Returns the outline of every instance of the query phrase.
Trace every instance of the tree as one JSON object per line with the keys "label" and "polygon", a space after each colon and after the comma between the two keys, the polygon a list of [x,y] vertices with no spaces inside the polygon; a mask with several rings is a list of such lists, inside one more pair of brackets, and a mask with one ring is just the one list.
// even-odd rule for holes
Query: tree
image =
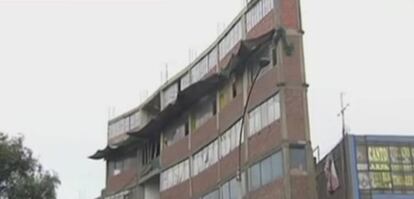
{"label": "tree", "polygon": [[23,145],[24,140],[24,136],[10,137],[0,131],[0,199],[56,199],[56,188],[60,185],[60,181],[56,173],[44,170],[38,160],[34,158],[31,150]]}

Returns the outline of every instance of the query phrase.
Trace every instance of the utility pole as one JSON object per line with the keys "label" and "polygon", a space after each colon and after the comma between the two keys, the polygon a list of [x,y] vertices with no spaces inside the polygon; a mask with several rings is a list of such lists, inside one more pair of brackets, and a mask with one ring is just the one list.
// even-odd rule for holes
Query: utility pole
{"label": "utility pole", "polygon": [[167,82],[169,77],[168,68],[168,63],[166,63],[165,66],[165,76]]}
{"label": "utility pole", "polygon": [[344,102],[344,97],[345,93],[343,92],[341,92],[340,97],[341,109],[339,114],[338,112],[338,117],[341,117],[342,121],[342,155],[343,157],[341,159],[342,172],[343,184],[345,199],[348,199],[348,190],[347,192],[348,184],[348,179],[347,181],[348,176],[346,175],[347,167],[346,169],[347,161],[347,155],[346,151],[347,147],[346,148],[347,144],[346,134],[347,136],[346,126],[345,113],[347,109],[348,109],[350,105],[348,104],[345,105]]}
{"label": "utility pole", "polygon": [[343,92],[341,92],[340,97],[341,109],[339,114],[338,112],[338,117],[340,116],[342,120],[342,135],[343,139],[345,137],[347,133],[346,128],[345,113],[347,109],[348,109],[350,105],[348,104],[344,105],[344,97],[345,93]]}

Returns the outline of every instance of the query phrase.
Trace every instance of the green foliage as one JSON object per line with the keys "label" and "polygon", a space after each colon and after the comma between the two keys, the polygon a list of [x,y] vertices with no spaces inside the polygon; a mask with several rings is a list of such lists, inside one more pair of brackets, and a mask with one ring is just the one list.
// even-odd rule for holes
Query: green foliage
{"label": "green foliage", "polygon": [[56,199],[56,188],[61,182],[56,174],[44,170],[40,164],[33,156],[31,150],[23,145],[24,138],[22,136],[9,138],[6,134],[0,132],[0,199]]}

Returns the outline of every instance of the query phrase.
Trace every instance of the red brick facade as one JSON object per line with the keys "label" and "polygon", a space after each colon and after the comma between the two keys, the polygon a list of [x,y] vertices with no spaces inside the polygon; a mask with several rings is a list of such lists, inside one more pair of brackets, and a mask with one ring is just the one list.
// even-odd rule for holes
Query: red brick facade
{"label": "red brick facade", "polygon": [[[282,47],[278,46],[277,64],[273,66],[258,79],[253,88],[251,97],[248,103],[248,110],[251,111],[273,96],[278,95],[280,106],[280,117],[249,137],[249,125],[248,113],[244,124],[245,140],[241,147],[241,168],[247,181],[244,185],[244,198],[277,199],[316,199],[313,165],[309,165],[300,175],[290,172],[290,153],[291,146],[301,144],[304,149],[310,150],[310,142],[306,94],[307,88],[304,66],[299,4],[299,0],[275,0],[275,8],[268,13],[250,30],[243,33],[243,39],[249,39],[258,37],[272,30],[281,26],[286,29],[288,42],[295,46],[292,55],[288,56],[283,53]],[[242,77],[243,86],[234,98],[199,128],[191,130],[189,134],[170,146],[163,146],[160,153],[161,173],[178,163],[186,159],[190,159],[189,178],[166,189],[160,191],[160,199],[198,199],[212,191],[219,189],[222,184],[236,176],[239,166],[239,148],[235,148],[224,157],[219,157],[218,161],[195,176],[191,175],[191,165],[193,156],[199,151],[214,140],[217,139],[237,121],[241,119],[246,101],[247,93],[251,85],[251,66],[247,66]],[[249,168],[259,161],[264,159],[279,150],[283,157],[283,177],[278,178],[254,191],[249,191]],[[108,177],[106,192],[112,192],[119,191],[130,183],[138,180],[139,173],[138,168],[125,171],[118,176]],[[233,53],[237,52],[240,48],[241,42],[238,42],[222,59],[218,60],[218,72],[228,65]],[[307,151],[306,162],[312,162],[309,151]],[[245,20],[246,15],[244,12],[239,18]],[[217,93],[222,87],[221,84],[217,89]],[[269,45],[273,45],[271,41],[267,41]],[[158,174],[156,178],[163,180]]]}

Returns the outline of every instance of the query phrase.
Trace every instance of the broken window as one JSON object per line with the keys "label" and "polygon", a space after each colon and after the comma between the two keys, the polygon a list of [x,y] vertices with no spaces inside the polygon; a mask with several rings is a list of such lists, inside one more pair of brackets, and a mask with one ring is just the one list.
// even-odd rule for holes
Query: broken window
{"label": "broken window", "polygon": [[220,99],[219,103],[220,109],[221,111],[224,107],[228,106],[227,105],[231,100],[231,96],[230,92],[229,92],[231,88],[231,84],[226,84],[219,92],[219,101]]}
{"label": "broken window", "polygon": [[165,130],[164,139],[164,145],[166,146],[170,146],[174,144],[185,137],[189,134],[189,125],[187,117],[182,117],[184,118],[180,120],[174,124],[173,124]]}
{"label": "broken window", "polygon": [[123,156],[119,157],[112,157],[112,158],[107,160],[107,172],[108,176],[115,176],[120,174],[124,171],[133,167],[136,166],[136,153],[130,153],[128,154],[124,154]]}
{"label": "broken window", "polygon": [[193,170],[192,172],[192,176],[195,176],[214,164],[218,161],[218,140],[216,140],[211,143],[205,147],[193,156],[192,166]]}
{"label": "broken window", "polygon": [[167,190],[168,189],[187,180],[189,177],[189,161],[188,159],[184,161],[173,166],[168,169],[167,169],[161,173],[161,182],[160,186],[161,191]]}
{"label": "broken window", "polygon": [[220,103],[219,105],[221,110],[225,107],[235,98],[240,94],[242,93],[243,87],[242,82],[242,78],[239,76],[233,76],[229,82],[225,84],[223,88],[219,91],[219,97]]}
{"label": "broken window", "polygon": [[206,98],[200,102],[198,106],[194,109],[191,126],[191,129],[194,130],[198,128],[208,121],[210,118],[216,114],[216,102],[217,101]]}
{"label": "broken window", "polygon": [[273,56],[270,52],[269,46],[266,46],[259,52],[254,56],[255,58],[251,60],[248,64],[251,65],[250,70],[250,82],[252,83],[254,79],[258,72],[260,72],[258,76],[259,79],[261,77],[273,68],[273,65],[271,61],[270,63],[265,66],[260,66],[260,59],[265,58],[266,60],[266,58],[270,60],[271,56]]}
{"label": "broken window", "polygon": [[124,160],[121,159],[121,160],[114,161],[113,164],[114,165],[113,168],[114,168],[113,171],[113,175],[119,175],[122,171],[124,168]]}
{"label": "broken window", "polygon": [[238,90],[236,82],[233,82],[232,85],[232,97],[235,98],[238,94]]}
{"label": "broken window", "polygon": [[142,150],[142,165],[146,165],[150,163],[155,159],[159,157],[160,153],[160,142],[156,140],[152,141],[150,141],[145,144]]}
{"label": "broken window", "polygon": [[[220,153],[220,157],[223,157],[230,153],[233,150],[239,146],[240,138],[240,134],[241,122],[240,120],[237,122],[227,130],[226,131],[223,135],[220,136],[220,146],[221,148]],[[242,136],[242,138],[242,143],[244,140]]]}

